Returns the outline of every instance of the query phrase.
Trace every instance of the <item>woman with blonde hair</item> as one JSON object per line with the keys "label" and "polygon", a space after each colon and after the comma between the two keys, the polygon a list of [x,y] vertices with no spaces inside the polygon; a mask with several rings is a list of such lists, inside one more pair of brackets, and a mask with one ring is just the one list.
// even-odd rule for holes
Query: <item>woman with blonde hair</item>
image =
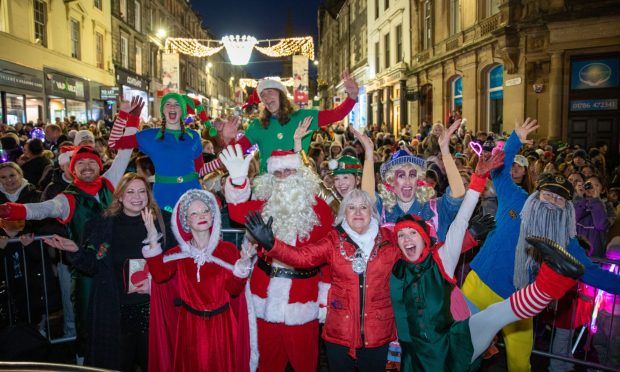
{"label": "woman with blonde hair", "polygon": [[110,206],[103,213],[88,224],[90,231],[81,247],[71,240],[55,235],[43,240],[51,246],[68,252],[68,258],[77,269],[93,276],[93,284],[88,313],[85,364],[95,367],[126,371],[134,371],[137,364],[145,372],[148,367],[148,346],[150,287],[150,275],[141,252],[147,234],[142,215],[147,210],[157,217],[155,225],[160,234],[165,231],[163,220],[146,178],[133,172],[123,176],[115,191]]}

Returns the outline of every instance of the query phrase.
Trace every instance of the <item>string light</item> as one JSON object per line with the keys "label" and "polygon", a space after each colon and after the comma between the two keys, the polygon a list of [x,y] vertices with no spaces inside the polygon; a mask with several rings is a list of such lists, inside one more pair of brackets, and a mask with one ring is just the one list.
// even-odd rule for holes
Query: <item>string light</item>
{"label": "string light", "polygon": [[[207,57],[216,54],[225,48],[232,63],[236,65],[244,65],[248,63],[251,53],[254,48],[260,52],[270,57],[283,57],[295,54],[300,54],[305,56],[311,60],[314,60],[314,47],[313,38],[309,36],[305,37],[290,38],[263,40],[258,40],[251,36],[244,35],[242,36],[236,35],[234,36],[226,36],[219,40],[196,39],[184,38],[167,38],[165,42],[165,48],[168,52],[175,53],[180,53],[196,57]],[[262,43],[266,43],[266,46],[258,46]]]}
{"label": "string light", "polygon": [[[242,89],[243,89],[247,88],[245,87],[256,88],[260,80],[246,78],[242,78],[239,80],[239,84]],[[295,82],[293,77],[282,79],[279,77],[266,77],[266,79],[271,79],[280,81],[284,86],[289,87],[293,87]]]}

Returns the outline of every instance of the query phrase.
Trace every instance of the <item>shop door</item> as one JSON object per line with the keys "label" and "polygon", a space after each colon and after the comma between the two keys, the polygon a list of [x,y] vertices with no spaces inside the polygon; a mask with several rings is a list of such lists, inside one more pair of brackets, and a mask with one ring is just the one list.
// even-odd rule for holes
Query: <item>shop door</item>
{"label": "shop door", "polygon": [[598,141],[605,141],[608,145],[608,149],[607,156],[608,164],[615,164],[619,161],[620,142],[619,144],[620,134],[620,129],[618,126],[618,116],[574,116],[569,119],[568,138],[568,143],[579,145],[587,151],[589,147],[595,146]]}

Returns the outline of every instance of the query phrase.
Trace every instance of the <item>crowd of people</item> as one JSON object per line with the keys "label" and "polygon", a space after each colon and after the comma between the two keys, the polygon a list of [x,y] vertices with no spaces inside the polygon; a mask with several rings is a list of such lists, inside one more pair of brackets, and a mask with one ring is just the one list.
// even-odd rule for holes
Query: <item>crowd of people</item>
{"label": "crowd of people", "polygon": [[[404,125],[397,135],[381,124],[358,129],[342,124],[357,101],[358,84],[345,72],[342,82],[348,98],[331,110],[299,109],[289,100],[286,89],[278,80],[262,79],[241,114],[209,119],[202,103],[175,92],[162,96],[159,121],[139,122],[144,102],[137,96],[121,103],[115,121],[80,125],[71,120],[1,127],[0,183],[0,253],[6,264],[1,266],[9,294],[7,323],[30,322],[47,334],[41,277],[45,278],[50,311],[63,313],[63,336],[76,337],[76,363],[124,371],[286,371],[317,371],[322,346],[331,371],[440,370],[476,370],[498,331],[503,335],[509,371],[528,371],[536,333],[531,319],[552,306],[554,315],[569,312],[567,323],[558,325],[551,344],[554,354],[571,356],[572,329],[589,324],[597,296],[598,331],[590,337],[601,364],[620,369],[620,324],[611,319],[620,312],[620,277],[590,258],[620,259],[620,167],[613,168],[606,143],[587,149],[536,137],[537,120],[518,121],[511,133],[474,132],[457,111],[447,123]],[[222,240],[222,228],[246,228],[241,247]],[[571,362],[551,360],[551,371],[572,370]],[[24,276],[29,276],[29,299],[24,293]],[[45,236],[42,254],[34,237]]]}

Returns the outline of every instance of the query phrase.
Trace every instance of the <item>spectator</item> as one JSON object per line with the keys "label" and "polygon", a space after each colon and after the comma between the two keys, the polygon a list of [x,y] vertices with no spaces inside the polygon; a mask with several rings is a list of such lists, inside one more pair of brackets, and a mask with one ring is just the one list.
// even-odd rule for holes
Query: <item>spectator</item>
{"label": "spectator", "polygon": [[44,148],[43,143],[41,140],[34,138],[27,142],[24,147],[24,156],[27,160],[21,165],[25,179],[37,188],[39,184],[39,182],[44,174],[48,170],[45,168],[53,168],[53,163],[43,155]]}

